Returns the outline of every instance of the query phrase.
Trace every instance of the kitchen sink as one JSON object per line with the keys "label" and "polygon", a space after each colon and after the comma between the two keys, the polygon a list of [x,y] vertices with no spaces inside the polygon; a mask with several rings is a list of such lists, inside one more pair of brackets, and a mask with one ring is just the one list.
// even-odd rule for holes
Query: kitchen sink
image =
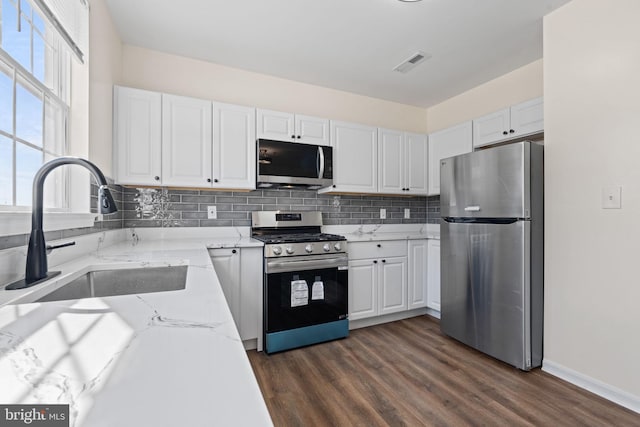
{"label": "kitchen sink", "polygon": [[91,271],[77,278],[34,302],[46,302],[87,298],[171,291],[185,289],[186,285],[187,265],[171,266],[124,269],[100,270]]}

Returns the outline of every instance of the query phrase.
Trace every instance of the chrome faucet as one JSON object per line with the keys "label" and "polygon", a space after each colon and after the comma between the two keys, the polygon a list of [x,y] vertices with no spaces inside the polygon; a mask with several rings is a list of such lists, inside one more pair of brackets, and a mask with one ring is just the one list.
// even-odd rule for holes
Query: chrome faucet
{"label": "chrome faucet", "polygon": [[108,214],[116,212],[117,208],[108,188],[106,179],[100,169],[92,163],[84,159],[75,157],[59,157],[48,162],[41,166],[34,177],[33,186],[32,217],[32,226],[29,241],[27,254],[25,278],[10,284],[4,288],[8,290],[26,288],[35,285],[58,275],[59,271],[48,272],[47,257],[47,251],[58,248],[71,245],[76,243],[68,243],[57,246],[46,246],[43,229],[43,194],[44,180],[51,171],[60,166],[68,164],[74,164],[82,166],[89,170],[95,178],[99,186],[98,195],[98,211],[102,214]]}

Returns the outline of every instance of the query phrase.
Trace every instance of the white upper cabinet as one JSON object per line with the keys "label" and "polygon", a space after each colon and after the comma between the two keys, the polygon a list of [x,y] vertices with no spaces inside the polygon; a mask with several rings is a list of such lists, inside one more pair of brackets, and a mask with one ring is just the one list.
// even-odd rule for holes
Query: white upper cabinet
{"label": "white upper cabinet", "polygon": [[256,179],[255,172],[256,151],[255,134],[255,109],[253,108],[215,102],[213,106],[213,151],[212,168],[213,187],[228,189],[255,189]]}
{"label": "white upper cabinet", "polygon": [[541,97],[518,104],[473,120],[473,141],[474,147],[479,147],[520,137],[541,132],[544,128],[543,105],[543,98]]}
{"label": "white upper cabinet", "polygon": [[429,134],[428,153],[429,164],[428,169],[429,177],[428,182],[429,190],[428,195],[440,195],[440,160],[457,155],[471,152],[473,150],[472,137],[472,122],[471,121],[439,131]]}
{"label": "white upper cabinet", "polygon": [[114,90],[114,147],[115,179],[118,184],[178,187],[234,189],[255,189],[255,141],[256,137],[255,124],[256,120],[254,108],[240,106],[187,97],[164,94],[116,86]]}
{"label": "white upper cabinet", "polygon": [[405,194],[405,168],[404,137],[402,132],[388,129],[378,129],[378,192],[389,194]]}
{"label": "white upper cabinet", "polygon": [[257,138],[280,140],[291,140],[295,138],[294,118],[294,114],[261,109],[257,109],[256,117],[257,117]]}
{"label": "white upper cabinet", "polygon": [[320,118],[296,114],[294,119],[295,125],[295,130],[296,142],[307,143],[312,144],[330,146],[330,131],[329,120]]}
{"label": "white upper cabinet", "polygon": [[404,132],[405,174],[405,182],[406,194],[413,195],[424,195],[428,194],[428,140],[427,135]]}
{"label": "white upper cabinet", "polygon": [[161,170],[161,122],[162,100],[160,93],[115,86],[114,91],[114,148],[113,152],[114,174],[114,179],[117,184],[159,185],[162,177]]}
{"label": "white upper cabinet", "polygon": [[514,130],[513,136],[520,136],[532,134],[540,132],[544,130],[544,106],[543,97],[541,97],[515,105],[510,108],[510,112],[511,126],[510,130]]}
{"label": "white upper cabinet", "polygon": [[172,95],[163,95],[162,110],[162,185],[177,187],[211,187],[212,178],[211,174],[212,166],[212,105],[210,101]]}
{"label": "white upper cabinet", "polygon": [[334,183],[332,187],[319,192],[333,191],[363,193],[375,193],[377,189],[377,167],[378,163],[377,140],[377,128],[346,122],[331,121],[331,145],[333,149],[333,177]]}
{"label": "white upper cabinet", "polygon": [[418,195],[427,195],[427,135],[417,134],[386,129],[378,129],[378,193],[387,194]]}
{"label": "white upper cabinet", "polygon": [[257,138],[278,140],[321,145],[330,145],[329,120],[315,117],[261,109],[257,109]]}

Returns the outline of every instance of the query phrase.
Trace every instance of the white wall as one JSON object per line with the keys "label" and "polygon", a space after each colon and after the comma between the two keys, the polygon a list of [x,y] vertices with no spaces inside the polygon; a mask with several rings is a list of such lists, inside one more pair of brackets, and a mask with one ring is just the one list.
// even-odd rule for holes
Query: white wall
{"label": "white wall", "polygon": [[89,97],[89,159],[96,163],[107,176],[112,176],[112,86],[120,82],[122,70],[122,43],[114,26],[104,0],[91,0],[90,18]]}
{"label": "white wall", "polygon": [[542,96],[543,92],[543,61],[540,59],[470,90],[427,109],[428,132],[432,132],[452,126],[527,100]]}
{"label": "white wall", "polygon": [[[627,405],[640,412],[640,269],[640,90],[640,2],[636,0],[617,0],[613,2],[598,0],[573,0],[544,19],[545,173],[545,330],[544,349],[545,365],[574,375],[628,401]],[[609,185],[622,185],[622,210],[601,209],[601,187]]]}
{"label": "white wall", "polygon": [[279,78],[142,48],[126,45],[123,49],[123,85],[144,89],[197,97],[231,103],[355,122],[376,126],[426,133],[426,109],[359,95]]}

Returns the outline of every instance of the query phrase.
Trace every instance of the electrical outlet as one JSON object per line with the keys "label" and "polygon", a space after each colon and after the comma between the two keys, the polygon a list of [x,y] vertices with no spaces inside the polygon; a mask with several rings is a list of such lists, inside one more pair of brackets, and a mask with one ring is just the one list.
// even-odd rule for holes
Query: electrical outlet
{"label": "electrical outlet", "polygon": [[210,219],[217,219],[217,207],[215,206],[207,206],[207,218]]}
{"label": "electrical outlet", "polygon": [[410,219],[410,210],[409,208],[405,208],[404,211],[404,219]]}
{"label": "electrical outlet", "polygon": [[382,208],[380,210],[380,219],[386,219],[386,209]]}

